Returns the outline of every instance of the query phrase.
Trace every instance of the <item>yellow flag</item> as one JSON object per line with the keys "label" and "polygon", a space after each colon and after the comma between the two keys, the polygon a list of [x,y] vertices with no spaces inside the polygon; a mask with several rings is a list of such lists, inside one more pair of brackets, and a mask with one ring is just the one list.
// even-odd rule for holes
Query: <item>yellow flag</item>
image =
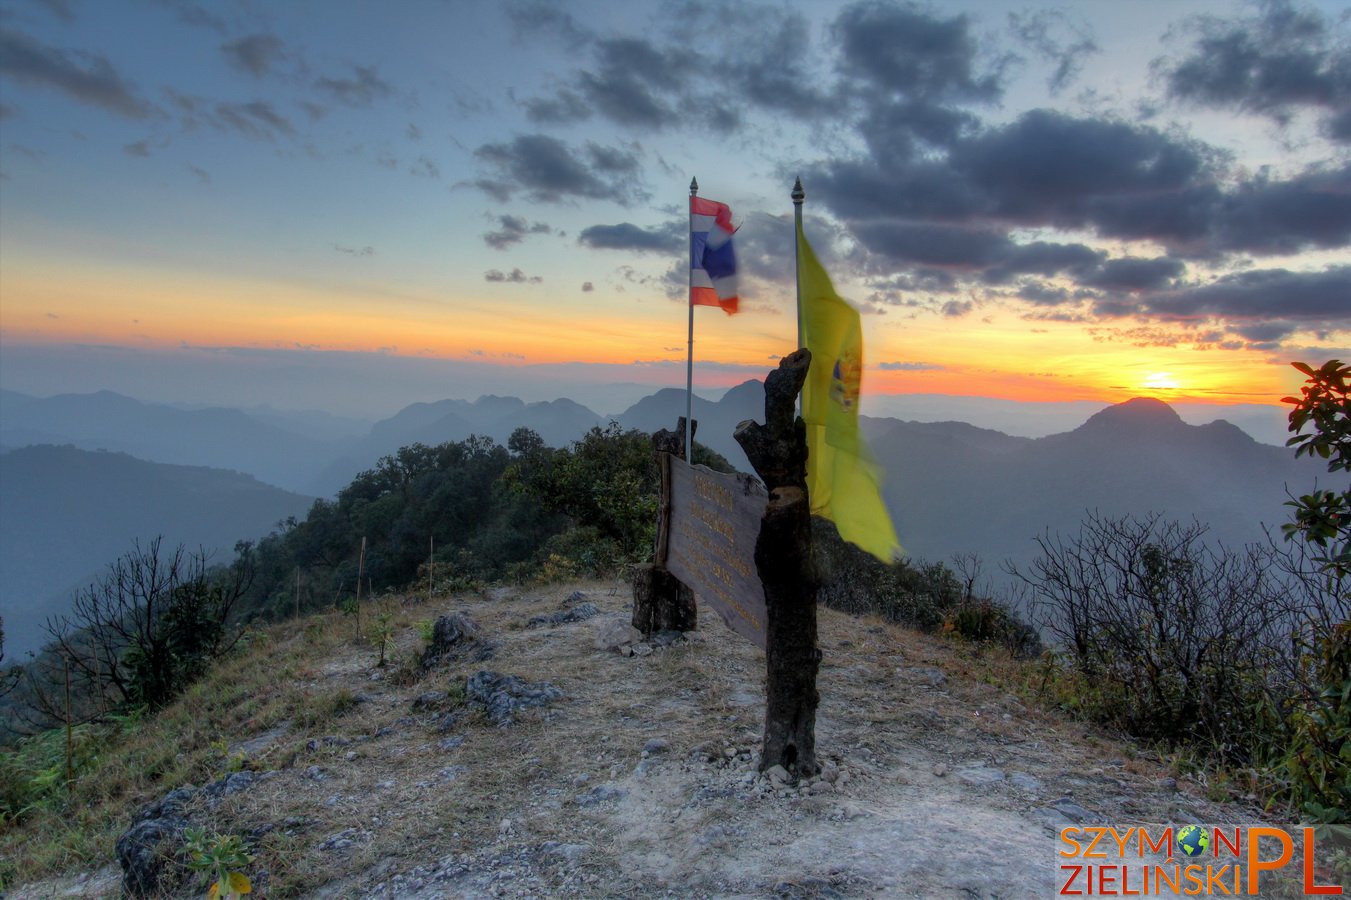
{"label": "yellow flag", "polygon": [[862,331],[858,311],[836,294],[828,276],[817,259],[799,224],[797,231],[799,283],[803,340],[813,356],[803,392],[803,415],[807,429],[807,481],[813,514],[833,520],[842,538],[890,564],[902,550],[880,493],[880,470],[859,432],[858,409],[863,362]]}

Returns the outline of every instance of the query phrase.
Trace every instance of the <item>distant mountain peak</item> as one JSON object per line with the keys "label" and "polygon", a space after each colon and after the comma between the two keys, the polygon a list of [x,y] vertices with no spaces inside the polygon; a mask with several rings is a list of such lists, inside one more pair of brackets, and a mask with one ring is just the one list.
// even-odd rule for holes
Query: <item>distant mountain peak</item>
{"label": "distant mountain peak", "polygon": [[1090,417],[1081,428],[1085,430],[1118,429],[1127,429],[1134,430],[1156,428],[1169,428],[1184,424],[1177,412],[1166,402],[1156,398],[1139,397],[1110,406]]}

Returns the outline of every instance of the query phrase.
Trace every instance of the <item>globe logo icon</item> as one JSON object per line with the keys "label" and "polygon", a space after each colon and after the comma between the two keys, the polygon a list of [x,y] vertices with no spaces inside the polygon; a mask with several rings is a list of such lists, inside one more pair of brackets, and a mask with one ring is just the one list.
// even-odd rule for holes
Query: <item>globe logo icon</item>
{"label": "globe logo icon", "polygon": [[1190,825],[1183,828],[1177,833],[1176,840],[1178,846],[1186,857],[1193,858],[1198,856],[1205,852],[1209,845],[1209,834],[1201,827],[1197,825]]}

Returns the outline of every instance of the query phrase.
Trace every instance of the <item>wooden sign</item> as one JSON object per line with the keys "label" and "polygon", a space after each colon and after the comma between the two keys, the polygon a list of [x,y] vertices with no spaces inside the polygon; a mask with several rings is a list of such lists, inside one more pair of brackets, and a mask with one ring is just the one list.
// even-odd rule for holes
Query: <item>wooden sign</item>
{"label": "wooden sign", "polygon": [[668,504],[662,512],[657,561],[695,592],[696,596],[717,611],[728,626],[763,649],[767,644],[764,590],[753,558],[768,495],[758,480],[748,474],[721,474],[702,466],[691,466],[681,459],[662,452],[663,491]]}

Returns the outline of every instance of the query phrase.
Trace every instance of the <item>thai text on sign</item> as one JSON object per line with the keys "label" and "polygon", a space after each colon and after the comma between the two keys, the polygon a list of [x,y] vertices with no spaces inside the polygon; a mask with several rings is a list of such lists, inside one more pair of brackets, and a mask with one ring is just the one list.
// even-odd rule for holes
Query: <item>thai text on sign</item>
{"label": "thai text on sign", "polygon": [[691,466],[679,458],[666,455],[669,477],[664,479],[669,487],[669,513],[659,545],[665,550],[664,566],[721,616],[728,626],[763,649],[766,645],[766,623],[763,587],[755,568],[754,551],[768,495],[756,478],[745,474],[721,474],[702,466]]}

